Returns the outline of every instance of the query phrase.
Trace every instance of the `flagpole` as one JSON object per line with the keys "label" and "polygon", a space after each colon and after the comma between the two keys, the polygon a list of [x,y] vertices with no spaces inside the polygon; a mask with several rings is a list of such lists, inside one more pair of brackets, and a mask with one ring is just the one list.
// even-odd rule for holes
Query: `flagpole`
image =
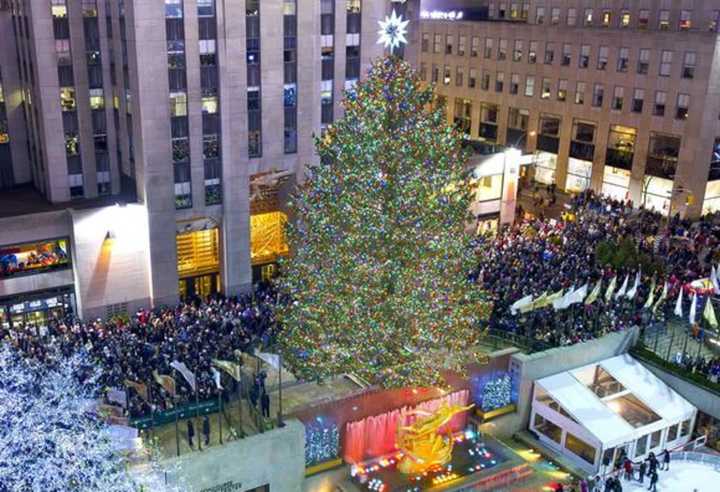
{"label": "flagpole", "polygon": [[[177,403],[177,392],[176,390],[173,396],[173,400],[175,413],[175,428],[176,446],[177,456],[180,456],[180,451],[179,428],[179,409]],[[177,380],[177,369],[173,368],[175,376],[175,380]]]}
{"label": "flagpole", "polygon": [[280,351],[278,351],[278,359],[279,363],[278,374],[278,400],[279,398],[278,405],[278,417],[277,415],[278,423],[278,427],[284,427],[282,415],[282,355]]}
{"label": "flagpole", "polygon": [[[199,383],[198,378],[199,377],[195,376],[195,380],[196,412],[196,416],[199,421],[200,414],[199,397]],[[198,450],[202,451],[202,439],[199,435],[198,440]],[[198,422],[198,430],[201,429],[200,424],[202,422]],[[198,355],[198,363],[199,361],[199,353]],[[197,366],[200,367],[200,365]]]}
{"label": "flagpole", "polygon": [[238,403],[239,421],[238,426],[239,432],[239,436],[241,439],[245,437],[243,427],[243,408],[242,410],[243,402],[243,376],[242,365],[243,361],[241,356],[237,357],[237,353],[236,355],[238,360],[237,364],[238,388]]}
{"label": "flagpole", "polygon": [[219,411],[218,415],[219,429],[219,440],[220,444],[223,444],[222,427],[223,407],[222,396],[222,392],[219,387],[218,390],[218,401]]}

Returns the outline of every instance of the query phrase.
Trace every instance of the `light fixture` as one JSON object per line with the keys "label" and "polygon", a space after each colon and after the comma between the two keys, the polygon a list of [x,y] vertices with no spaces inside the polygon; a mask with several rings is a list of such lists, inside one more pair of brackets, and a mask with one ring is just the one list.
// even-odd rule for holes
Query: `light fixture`
{"label": "light fixture", "polygon": [[116,237],[114,231],[111,229],[110,229],[106,232],[105,239],[103,240],[107,241],[114,240]]}

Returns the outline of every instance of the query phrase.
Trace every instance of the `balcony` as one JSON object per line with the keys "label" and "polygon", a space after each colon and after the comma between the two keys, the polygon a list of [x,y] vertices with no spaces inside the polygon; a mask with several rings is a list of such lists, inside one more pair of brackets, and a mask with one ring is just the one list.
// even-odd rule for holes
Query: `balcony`
{"label": "balcony", "polygon": [[558,154],[559,146],[559,138],[555,136],[549,135],[545,135],[539,134],[537,140],[537,150],[545,151],[554,154]]}
{"label": "balcony", "polygon": [[613,148],[608,148],[607,150],[605,164],[610,166],[627,170],[631,170],[632,166],[634,153]]}
{"label": "balcony", "polygon": [[569,153],[570,157],[588,161],[592,161],[594,157],[594,144],[577,141],[571,141],[570,151]]}
{"label": "balcony", "polygon": [[646,165],[645,174],[666,179],[674,179],[676,168],[677,158],[665,156],[658,156],[648,155]]}

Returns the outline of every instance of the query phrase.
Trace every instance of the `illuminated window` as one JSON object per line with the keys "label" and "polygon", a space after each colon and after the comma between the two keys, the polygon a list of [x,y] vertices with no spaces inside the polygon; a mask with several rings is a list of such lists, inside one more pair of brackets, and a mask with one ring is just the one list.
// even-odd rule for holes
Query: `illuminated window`
{"label": "illuminated window", "polygon": [[526,78],[525,92],[525,96],[531,97],[534,96],[534,92],[535,78],[533,75],[527,75]]}
{"label": "illuminated window", "polygon": [[565,79],[560,79],[558,83],[557,100],[562,102],[566,101],[567,95],[568,81]]}
{"label": "illuminated window", "polygon": [[643,9],[639,11],[638,16],[638,23],[637,25],[638,29],[644,30],[648,28],[649,24],[650,11],[646,9]]}
{"label": "illuminated window", "polygon": [[66,268],[70,265],[69,241],[65,239],[0,247],[0,278],[31,273],[39,273],[51,270]]}
{"label": "illuminated window", "polygon": [[612,21],[612,15],[611,11],[607,10],[604,10],[602,16],[602,24],[605,28],[606,27],[610,26]]}
{"label": "illuminated window", "polygon": [[551,80],[547,78],[543,78],[542,80],[541,93],[541,99],[549,99],[551,94],[552,86]]}
{"label": "illuminated window", "polygon": [[347,0],[346,2],[346,6],[347,12],[352,13],[360,13],[361,11],[361,0]]}
{"label": "illuminated window", "polygon": [[682,77],[686,79],[692,79],[694,78],[696,63],[696,52],[686,52],[684,55]]}
{"label": "illuminated window", "polygon": [[104,109],[105,105],[104,97],[104,93],[103,89],[89,89],[90,99],[90,106],[92,110]]}
{"label": "illuminated window", "polygon": [[287,255],[289,250],[284,231],[287,220],[287,216],[283,213],[278,211],[251,215],[250,220],[250,245],[251,263],[254,265],[267,263],[276,261],[279,256]]}
{"label": "illuminated window", "polygon": [[60,90],[60,102],[62,111],[76,111],[76,106],[75,89],[71,87],[61,87]]}
{"label": "illuminated window", "polygon": [[692,26],[691,15],[691,11],[686,10],[682,10],[680,14],[679,27],[680,30],[689,30]]}
{"label": "illuminated window", "polygon": [[683,120],[687,119],[689,110],[690,98],[689,94],[678,94],[677,98],[676,113],[675,118],[679,120]]}
{"label": "illuminated window", "polygon": [[600,46],[598,54],[598,61],[597,70],[605,70],[607,66],[608,62],[609,50],[607,46]]}
{"label": "illuminated window", "polygon": [[593,8],[589,8],[584,10],[584,25],[587,26],[592,26],[593,24]]}
{"label": "illuminated window", "polygon": [[170,93],[170,104],[171,116],[175,117],[182,116],[187,116],[187,97],[186,93]]}
{"label": "illuminated window", "polygon": [[631,22],[631,14],[626,11],[622,11],[620,19],[620,23],[621,27],[629,27]]}
{"label": "illuminated window", "polygon": [[559,24],[560,20],[560,8],[554,6],[551,10],[551,25],[555,25]]}
{"label": "illuminated window", "polygon": [[202,98],[202,112],[204,113],[213,114],[217,113],[218,107],[218,96],[207,96]]}
{"label": "illuminated window", "polygon": [[177,265],[178,277],[184,277],[195,276],[219,271],[219,236],[217,227],[208,229],[179,234],[176,236],[177,258]]}
{"label": "illuminated window", "polygon": [[67,9],[66,0],[51,0],[51,13],[53,17],[58,18],[62,18],[67,17]]}
{"label": "illuminated window", "polygon": [[623,108],[624,102],[624,88],[617,85],[614,89],[612,105],[612,109],[620,112]]}
{"label": "illuminated window", "polygon": [[658,25],[658,30],[669,30],[670,26],[670,10],[660,10],[659,14]]}

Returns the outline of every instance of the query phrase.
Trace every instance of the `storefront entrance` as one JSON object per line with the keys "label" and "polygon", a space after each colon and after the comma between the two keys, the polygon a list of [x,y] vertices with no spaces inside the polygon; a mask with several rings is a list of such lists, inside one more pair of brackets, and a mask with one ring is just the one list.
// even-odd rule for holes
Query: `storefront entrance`
{"label": "storefront entrance", "polygon": [[199,276],[187,278],[183,278],[179,280],[179,294],[181,299],[189,299],[197,296],[206,297],[218,293],[220,290],[220,278],[219,274],[208,274]]}
{"label": "storefront entrance", "polygon": [[71,287],[21,295],[8,298],[0,299],[0,327],[7,329],[24,325],[47,326],[50,319],[59,318],[75,312],[75,296]]}

